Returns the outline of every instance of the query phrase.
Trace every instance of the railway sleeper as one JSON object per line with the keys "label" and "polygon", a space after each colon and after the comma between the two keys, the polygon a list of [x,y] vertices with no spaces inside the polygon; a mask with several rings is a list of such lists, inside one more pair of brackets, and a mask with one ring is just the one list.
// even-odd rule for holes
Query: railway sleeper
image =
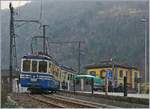
{"label": "railway sleeper", "polygon": [[29,95],[32,99],[39,101],[45,104],[48,104],[54,107],[61,108],[65,108],[63,107],[65,106],[56,104],[53,102],[51,102],[43,98],[42,99],[39,97],[37,97]]}
{"label": "railway sleeper", "polygon": [[86,104],[97,107],[110,108],[120,108],[115,106],[104,104],[92,102],[87,101],[73,98],[66,97],[58,95],[54,95],[55,97],[64,99],[64,98],[68,100],[73,101],[79,102],[85,104]]}
{"label": "railway sleeper", "polygon": [[55,96],[44,95],[43,96],[48,98],[51,99],[57,100],[61,102],[62,102],[62,103],[67,105],[68,104],[70,106],[79,107],[83,107],[81,108],[85,107],[92,108],[96,108],[97,106],[85,103],[81,102],[80,103],[77,99],[76,101],[71,99],[66,98],[68,99],[61,97],[57,96],[53,95]]}

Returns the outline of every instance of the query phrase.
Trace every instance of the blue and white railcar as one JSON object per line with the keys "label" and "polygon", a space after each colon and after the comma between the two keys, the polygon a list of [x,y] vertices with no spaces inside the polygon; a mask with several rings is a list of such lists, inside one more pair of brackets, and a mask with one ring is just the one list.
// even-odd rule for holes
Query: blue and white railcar
{"label": "blue and white railcar", "polygon": [[21,67],[20,82],[22,87],[27,87],[32,90],[32,89],[37,90],[39,89],[40,90],[55,91],[59,89],[59,81],[57,80],[56,79],[54,75],[53,76],[53,72],[49,72],[51,71],[49,70],[51,67],[52,63],[54,63],[51,57],[44,55],[27,55],[23,57],[21,63]]}

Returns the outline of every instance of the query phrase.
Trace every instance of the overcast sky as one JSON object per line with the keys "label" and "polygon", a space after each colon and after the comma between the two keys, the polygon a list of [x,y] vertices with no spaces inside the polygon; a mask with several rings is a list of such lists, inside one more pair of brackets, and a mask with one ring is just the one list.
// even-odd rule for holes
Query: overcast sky
{"label": "overcast sky", "polygon": [[27,0],[25,1],[21,1],[7,0],[2,0],[1,3],[1,9],[9,9],[9,3],[11,2],[14,8],[16,8],[24,5],[31,2],[32,1]]}
{"label": "overcast sky", "polygon": [[[31,2],[32,1],[36,1],[40,2],[41,0],[0,0],[1,4],[1,9],[9,9],[9,5],[10,1],[12,2],[14,8],[19,7]],[[147,0],[48,0],[51,1],[149,1]],[[45,1],[47,0],[43,0],[43,2]]]}

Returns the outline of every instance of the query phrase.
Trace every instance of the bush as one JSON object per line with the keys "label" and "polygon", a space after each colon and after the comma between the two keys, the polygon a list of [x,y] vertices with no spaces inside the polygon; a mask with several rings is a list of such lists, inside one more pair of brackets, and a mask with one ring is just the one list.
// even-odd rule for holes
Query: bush
{"label": "bush", "polygon": [[141,93],[143,93],[148,94],[149,92],[149,84],[147,83],[141,83],[140,88]]}

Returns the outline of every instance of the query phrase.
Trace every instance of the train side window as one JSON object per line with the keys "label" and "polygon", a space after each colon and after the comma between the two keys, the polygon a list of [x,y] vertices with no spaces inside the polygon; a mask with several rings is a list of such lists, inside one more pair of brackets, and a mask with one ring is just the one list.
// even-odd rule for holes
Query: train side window
{"label": "train side window", "polygon": [[28,71],[26,72],[30,71],[30,66],[31,60],[24,60],[23,63],[23,71]]}
{"label": "train side window", "polygon": [[71,80],[74,80],[74,75],[72,75],[71,78]]}
{"label": "train side window", "polygon": [[52,63],[50,61],[49,63],[48,72],[51,72]]}
{"label": "train side window", "polygon": [[68,78],[67,72],[65,72],[65,80],[69,79]]}
{"label": "train side window", "polygon": [[51,64],[51,72],[53,72],[53,64]]}
{"label": "train side window", "polygon": [[58,78],[58,72],[54,72],[56,73],[56,77]]}
{"label": "train side window", "polygon": [[51,64],[52,65],[50,61],[49,63],[49,68],[51,68]]}
{"label": "train side window", "polygon": [[32,72],[37,72],[37,61],[32,61]]}
{"label": "train side window", "polygon": [[60,76],[59,78],[61,79],[61,72],[60,74],[59,72]]}
{"label": "train side window", "polygon": [[47,62],[45,61],[39,61],[39,72],[47,72]]}
{"label": "train side window", "polygon": [[70,74],[68,74],[68,80],[70,80]]}
{"label": "train side window", "polygon": [[60,73],[58,71],[58,79],[60,79]]}

